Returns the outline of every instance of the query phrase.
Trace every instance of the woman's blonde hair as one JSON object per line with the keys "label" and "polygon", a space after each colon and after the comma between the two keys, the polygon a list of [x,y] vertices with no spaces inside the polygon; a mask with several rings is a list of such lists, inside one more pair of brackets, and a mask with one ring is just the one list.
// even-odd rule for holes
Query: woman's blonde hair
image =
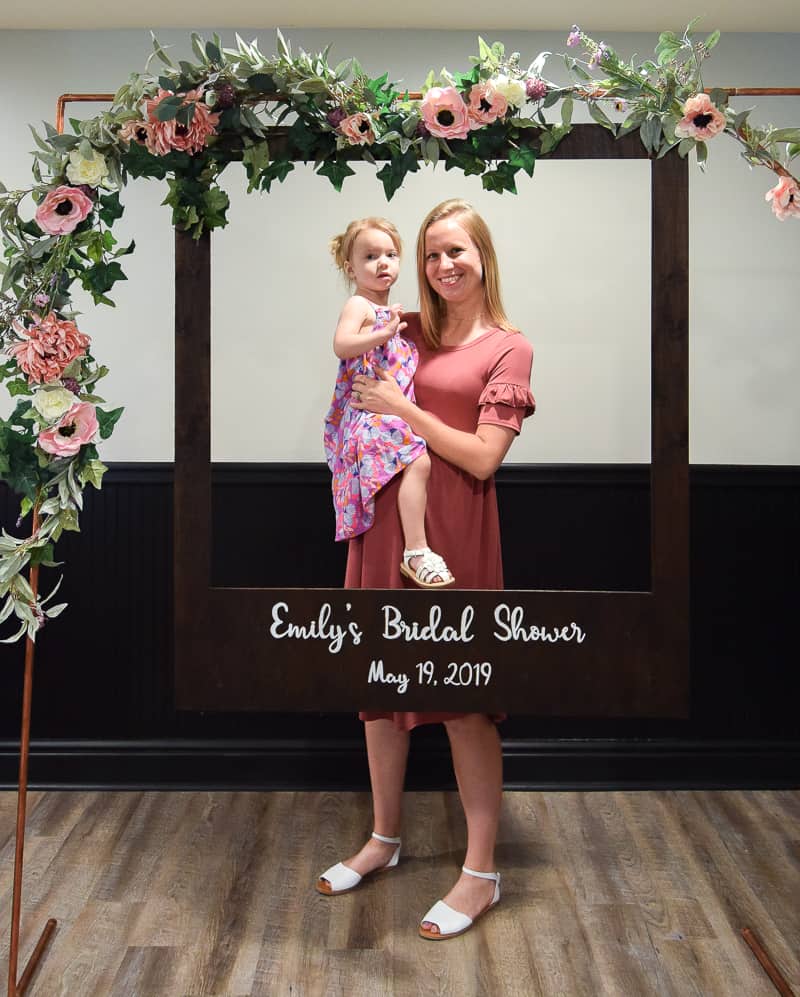
{"label": "woman's blonde hair", "polygon": [[417,240],[417,264],[420,300],[420,315],[422,332],[428,346],[434,349],[440,347],[443,321],[446,314],[446,302],[431,288],[426,275],[426,237],[428,229],[438,221],[456,216],[458,221],[477,247],[483,271],[484,307],[487,319],[496,327],[512,332],[518,332],[506,316],[501,297],[499,270],[496,253],[488,226],[470,203],[461,199],[449,199],[433,208],[422,223]]}
{"label": "woman's blonde hair", "polygon": [[367,230],[376,229],[383,232],[390,237],[397,250],[398,254],[402,254],[402,244],[400,236],[395,226],[385,218],[371,216],[351,221],[344,232],[332,238],[329,244],[330,251],[337,267],[350,282],[350,278],[347,273],[346,265],[350,260],[355,242],[359,234]]}

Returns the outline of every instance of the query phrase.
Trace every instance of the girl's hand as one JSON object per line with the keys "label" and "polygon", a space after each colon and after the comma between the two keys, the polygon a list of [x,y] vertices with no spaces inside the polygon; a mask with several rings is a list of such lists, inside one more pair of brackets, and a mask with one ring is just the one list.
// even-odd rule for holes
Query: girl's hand
{"label": "girl's hand", "polygon": [[381,368],[374,368],[375,377],[369,377],[365,375],[356,375],[353,380],[353,391],[352,404],[355,409],[390,415],[400,415],[403,404],[409,404],[401,389],[394,378]]}
{"label": "girl's hand", "polygon": [[391,315],[385,327],[375,331],[382,337],[380,343],[386,343],[396,333],[401,332],[407,327],[407,323],[401,320],[405,309],[399,304],[390,306]]}

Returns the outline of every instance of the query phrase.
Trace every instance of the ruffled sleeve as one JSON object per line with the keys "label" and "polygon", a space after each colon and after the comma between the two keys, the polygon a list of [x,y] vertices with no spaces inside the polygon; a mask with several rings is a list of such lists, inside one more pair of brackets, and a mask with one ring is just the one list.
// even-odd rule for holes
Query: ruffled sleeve
{"label": "ruffled sleeve", "polygon": [[530,389],[533,354],[532,346],[521,333],[509,333],[502,341],[489,372],[488,380],[479,398],[480,411],[477,424],[491,424],[510,428],[516,433],[520,432],[523,419],[533,414],[535,410],[535,400]]}

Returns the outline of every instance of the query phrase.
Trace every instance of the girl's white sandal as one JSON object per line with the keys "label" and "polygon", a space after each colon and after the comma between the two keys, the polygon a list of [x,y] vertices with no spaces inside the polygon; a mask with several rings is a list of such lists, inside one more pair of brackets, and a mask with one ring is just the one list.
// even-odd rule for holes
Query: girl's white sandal
{"label": "girl's white sandal", "polygon": [[[334,896],[349,892],[357,886],[364,877],[343,863],[339,862],[324,872],[319,878],[316,884],[316,889],[321,893],[328,896]],[[390,860],[383,866],[365,875],[369,876],[379,872],[393,868],[398,864],[401,842],[401,838],[387,837],[373,831],[371,836],[376,839],[387,844],[393,844],[397,846]]]}
{"label": "girl's white sandal", "polygon": [[[461,935],[465,932],[484,914],[498,903],[500,899],[500,874],[496,872],[489,873],[476,871],[462,866],[463,872],[474,877],[494,881],[495,885],[493,897],[489,904],[473,918],[454,909],[442,900],[437,901],[423,918],[419,928],[420,937],[430,940],[443,940]],[[439,930],[435,932],[422,926],[427,922],[436,925]]]}
{"label": "girl's white sandal", "polygon": [[[454,585],[455,579],[443,558],[428,547],[418,549],[405,549],[400,567],[401,573],[410,579],[418,586],[424,588],[440,588]],[[414,556],[422,559],[415,569],[411,568],[409,562]],[[437,576],[443,580],[437,581],[430,581]]]}

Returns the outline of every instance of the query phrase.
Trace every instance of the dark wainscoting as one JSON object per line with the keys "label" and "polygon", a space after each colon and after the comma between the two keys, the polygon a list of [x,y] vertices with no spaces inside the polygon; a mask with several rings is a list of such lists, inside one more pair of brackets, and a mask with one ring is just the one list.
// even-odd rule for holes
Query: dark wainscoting
{"label": "dark wainscoting", "polygon": [[[71,606],[40,635],[37,651],[30,777],[33,786],[363,788],[368,784],[360,723],[351,715],[316,713],[186,714],[172,706],[171,617],[172,464],[115,464],[109,469],[102,492],[89,492],[80,535],[64,535],[57,552],[65,564],[61,594]],[[594,720],[513,715],[503,726],[507,783],[513,787],[800,786],[800,673],[796,632],[800,564],[800,468],[694,466],[691,471],[692,705],[688,721]],[[497,474],[508,588],[647,588],[649,572],[649,491],[647,467],[610,465],[510,465]],[[338,586],[343,575],[344,549],[333,543],[328,477],[325,465],[220,465],[214,468],[214,584]],[[0,786],[16,784],[22,666],[21,644],[0,649]],[[442,730],[434,727],[415,731],[407,785],[422,789],[452,785],[452,774]],[[0,487],[0,518],[13,531],[18,501]],[[45,590],[55,582],[57,571],[44,573]]]}

